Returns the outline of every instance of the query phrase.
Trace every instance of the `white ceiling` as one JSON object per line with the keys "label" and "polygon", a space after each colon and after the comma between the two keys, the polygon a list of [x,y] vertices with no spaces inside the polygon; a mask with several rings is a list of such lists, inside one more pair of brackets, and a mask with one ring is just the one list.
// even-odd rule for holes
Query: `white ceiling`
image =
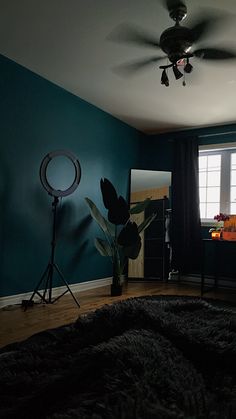
{"label": "white ceiling", "polygon": [[[140,26],[158,37],[172,22],[163,6],[163,0],[21,0],[0,0],[0,53],[10,58],[49,80],[144,132],[151,133],[186,128],[206,126],[236,122],[235,100],[236,96],[236,60],[209,62],[207,63],[193,58],[194,72],[188,75],[185,88],[180,81],[171,80],[170,88],[166,88],[160,84],[161,71],[154,64],[134,77],[124,78],[112,71],[116,65],[160,53],[154,49],[120,44],[108,41],[108,36],[120,23],[129,23]],[[184,23],[187,27],[204,7],[230,12],[230,16],[222,21],[199,46],[228,46],[236,52],[236,0],[186,0],[188,15]]]}

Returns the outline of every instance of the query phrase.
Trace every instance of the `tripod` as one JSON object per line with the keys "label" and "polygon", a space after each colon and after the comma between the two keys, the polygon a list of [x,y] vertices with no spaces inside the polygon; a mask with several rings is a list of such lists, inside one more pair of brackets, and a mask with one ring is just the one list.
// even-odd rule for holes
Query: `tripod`
{"label": "tripod", "polygon": [[[27,307],[32,305],[33,299],[36,293],[41,299],[41,300],[47,304],[51,304],[55,302],[68,292],[70,292],[71,295],[78,307],[80,307],[80,305],[70,288],[68,283],[65,279],[62,273],[57,265],[54,261],[55,254],[56,238],[56,226],[57,206],[59,201],[58,197],[54,196],[54,200],[52,204],[53,220],[52,238],[51,245],[51,253],[49,262],[41,278],[33,292],[32,296],[25,305],[25,310]],[[52,291],[53,277],[54,271],[56,271],[67,288],[62,294],[57,297],[53,299],[52,296]],[[40,292],[39,289],[43,283],[45,284],[43,293]],[[48,292],[48,297],[46,296]]]}

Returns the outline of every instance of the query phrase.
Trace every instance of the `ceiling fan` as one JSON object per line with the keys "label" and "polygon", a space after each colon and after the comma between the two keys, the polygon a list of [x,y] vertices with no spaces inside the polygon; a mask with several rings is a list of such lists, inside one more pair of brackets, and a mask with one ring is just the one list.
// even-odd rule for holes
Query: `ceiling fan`
{"label": "ceiling fan", "polygon": [[[205,16],[201,17],[191,28],[182,25],[181,22],[187,17],[187,8],[185,3],[181,0],[163,0],[164,5],[167,9],[170,17],[175,23],[173,26],[169,27],[161,34],[159,42],[155,39],[155,37],[144,31],[131,26],[123,25],[113,32],[108,39],[117,42],[123,42],[133,44],[140,46],[153,47],[162,51],[166,55],[158,56],[154,56],[133,62],[120,66],[121,69],[128,74],[135,72],[144,68],[150,64],[159,62],[160,60],[167,59],[167,64],[158,66],[162,69],[161,84],[167,87],[169,86],[168,69],[172,67],[174,75],[177,80],[184,76],[178,67],[183,67],[184,73],[191,73],[193,67],[190,62],[191,58],[195,57],[199,59],[208,60],[224,60],[236,58],[236,52],[225,49],[209,47],[193,49],[193,45],[200,41],[211,27],[219,19],[212,13],[211,17]],[[185,76],[183,85],[185,86]]]}

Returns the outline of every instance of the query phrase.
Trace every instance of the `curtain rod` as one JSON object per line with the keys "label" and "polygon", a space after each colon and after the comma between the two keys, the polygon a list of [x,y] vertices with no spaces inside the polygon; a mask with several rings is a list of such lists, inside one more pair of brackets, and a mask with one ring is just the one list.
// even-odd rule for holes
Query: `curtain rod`
{"label": "curtain rod", "polygon": [[208,134],[204,134],[197,136],[200,138],[212,137],[214,136],[225,135],[236,134],[236,131],[227,131],[229,132],[224,132]]}

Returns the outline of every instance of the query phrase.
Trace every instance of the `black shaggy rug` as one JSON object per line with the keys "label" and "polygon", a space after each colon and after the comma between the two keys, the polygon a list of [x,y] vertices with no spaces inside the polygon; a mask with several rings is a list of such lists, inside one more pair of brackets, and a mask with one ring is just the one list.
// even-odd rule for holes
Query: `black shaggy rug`
{"label": "black shaggy rug", "polygon": [[236,419],[236,316],[234,307],[222,307],[215,303],[195,297],[171,297],[163,296],[133,298],[111,305],[107,305],[80,319],[74,324],[55,329],[35,335],[22,343],[10,345],[0,351],[0,419],[142,419],[199,418]]}

